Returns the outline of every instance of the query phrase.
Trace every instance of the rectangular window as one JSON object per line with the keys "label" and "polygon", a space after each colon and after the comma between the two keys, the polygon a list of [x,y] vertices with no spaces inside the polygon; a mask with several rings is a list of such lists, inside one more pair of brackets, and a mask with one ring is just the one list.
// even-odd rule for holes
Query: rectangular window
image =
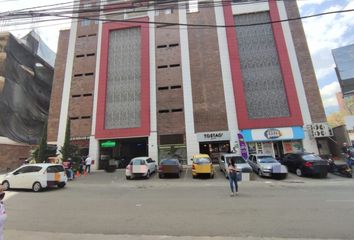
{"label": "rectangular window", "polygon": [[181,85],[174,85],[176,86],[171,86],[171,89],[180,89],[181,87]]}
{"label": "rectangular window", "polygon": [[82,96],[81,95],[72,95],[73,98],[77,98]]}
{"label": "rectangular window", "polygon": [[184,110],[181,108],[179,109],[172,109],[171,112],[182,112]]}
{"label": "rectangular window", "polygon": [[167,48],[167,45],[158,45],[157,48]]}
{"label": "rectangular window", "polygon": [[198,12],[198,0],[189,0],[188,5],[188,13]]}
{"label": "rectangular window", "polygon": [[87,36],[89,37],[96,36],[95,32],[94,34],[88,34]]}
{"label": "rectangular window", "polygon": [[70,120],[78,120],[80,118],[78,117],[70,117]]}
{"label": "rectangular window", "polygon": [[87,57],[91,56],[95,56],[95,53],[90,53],[86,55]]}
{"label": "rectangular window", "polygon": [[91,72],[92,73],[85,73],[85,76],[93,76],[95,74]]}
{"label": "rectangular window", "polygon": [[82,19],[81,22],[81,26],[89,26],[90,24],[90,20],[88,19]]}
{"label": "rectangular window", "polygon": [[161,65],[157,67],[159,68],[158,69],[168,68],[168,65]]}
{"label": "rectangular window", "polygon": [[169,135],[160,135],[160,145],[173,144],[183,144],[184,142],[184,135],[182,134],[173,134]]}
{"label": "rectangular window", "polygon": [[168,90],[170,88],[168,87],[158,87],[158,90]]}
{"label": "rectangular window", "polygon": [[81,119],[90,119],[92,117],[90,116],[82,116]]}
{"label": "rectangular window", "polygon": [[86,35],[82,35],[78,36],[78,38],[83,38],[88,36]]}
{"label": "rectangular window", "polygon": [[169,47],[176,47],[180,45],[177,43],[173,43],[175,44],[170,44]]}
{"label": "rectangular window", "polygon": [[83,74],[74,74],[74,77],[79,77],[83,76]]}
{"label": "rectangular window", "polygon": [[79,54],[81,55],[76,55],[77,58],[81,58],[85,56],[84,54]]}
{"label": "rectangular window", "polygon": [[111,31],[109,35],[108,63],[107,86],[106,108],[105,117],[105,129],[137,128],[141,126],[141,44],[141,30],[137,27],[133,28],[129,28]]}
{"label": "rectangular window", "polygon": [[84,97],[92,96],[92,94],[90,93],[86,93],[88,94],[83,94]]}
{"label": "rectangular window", "polygon": [[176,67],[180,67],[180,64],[172,64],[171,63],[170,68]]}
{"label": "rectangular window", "polygon": [[159,113],[169,113],[169,110],[159,110]]}
{"label": "rectangular window", "polygon": [[237,15],[234,18],[236,27],[237,37],[237,43],[239,51],[239,55],[246,101],[248,116],[251,119],[273,118],[280,117],[290,117],[289,108],[282,75],[279,62],[277,49],[271,24],[265,24],[261,25],[237,27],[237,25],[244,25],[271,21],[269,12],[259,12],[247,14]]}

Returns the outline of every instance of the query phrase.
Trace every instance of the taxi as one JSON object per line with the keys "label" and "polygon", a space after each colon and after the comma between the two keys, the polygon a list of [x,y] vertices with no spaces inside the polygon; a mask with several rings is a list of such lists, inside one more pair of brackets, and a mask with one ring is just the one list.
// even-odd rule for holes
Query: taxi
{"label": "taxi", "polygon": [[197,178],[195,177],[202,175],[207,175],[211,178],[214,178],[214,174],[215,174],[211,159],[210,159],[209,155],[205,154],[195,154],[197,155],[193,155],[193,157],[191,160],[193,161],[192,166],[192,174],[193,178]]}

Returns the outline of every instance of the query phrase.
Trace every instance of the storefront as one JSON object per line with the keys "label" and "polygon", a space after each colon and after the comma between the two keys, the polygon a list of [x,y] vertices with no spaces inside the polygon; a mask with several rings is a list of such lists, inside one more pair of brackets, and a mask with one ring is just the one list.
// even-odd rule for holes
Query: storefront
{"label": "storefront", "polygon": [[199,143],[199,147],[200,153],[207,154],[211,157],[213,163],[218,163],[218,158],[221,152],[230,152],[230,133],[227,131],[222,131],[218,132],[209,132],[197,133],[197,139]]}
{"label": "storefront", "polygon": [[276,157],[283,157],[286,153],[295,152],[299,152],[303,151],[303,146],[302,139],[304,139],[304,131],[302,127],[287,127],[283,128],[256,129],[241,130],[241,132],[248,147],[249,154],[270,154]]}
{"label": "storefront", "polygon": [[100,140],[99,142],[100,150],[100,154],[99,169],[103,169],[107,163],[107,161],[111,159],[115,159],[118,163],[118,167],[123,168],[127,165],[132,158],[140,156],[148,156],[148,138],[131,138],[127,139],[118,139]]}

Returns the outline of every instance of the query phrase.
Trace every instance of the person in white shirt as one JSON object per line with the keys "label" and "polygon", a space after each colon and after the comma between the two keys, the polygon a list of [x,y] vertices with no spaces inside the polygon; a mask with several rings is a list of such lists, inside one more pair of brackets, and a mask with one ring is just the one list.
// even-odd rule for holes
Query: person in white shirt
{"label": "person in white shirt", "polygon": [[89,156],[88,155],[85,161],[85,171],[86,173],[90,173],[91,164],[92,162],[92,158]]}
{"label": "person in white shirt", "polygon": [[3,240],[3,230],[5,222],[5,221],[7,217],[5,209],[5,205],[4,205],[3,201],[2,201],[5,195],[4,188],[1,184],[0,187],[0,240]]}

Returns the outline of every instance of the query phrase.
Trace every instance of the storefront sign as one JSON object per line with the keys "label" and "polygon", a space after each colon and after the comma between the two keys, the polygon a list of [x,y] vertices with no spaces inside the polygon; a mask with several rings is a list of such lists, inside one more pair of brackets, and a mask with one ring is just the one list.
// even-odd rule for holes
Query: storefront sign
{"label": "storefront sign", "polygon": [[282,136],[281,131],[279,129],[271,128],[272,129],[268,129],[264,132],[264,136],[268,139],[276,139]]}
{"label": "storefront sign", "polygon": [[219,132],[213,132],[197,133],[197,138],[199,142],[204,142],[219,141],[223,141],[230,140],[230,133],[226,131],[221,131]]}
{"label": "storefront sign", "polygon": [[116,146],[116,142],[114,141],[106,141],[104,142],[103,142],[99,145],[103,148],[115,147]]}
{"label": "storefront sign", "polygon": [[243,135],[239,133],[238,135],[240,150],[241,154],[244,159],[248,159],[248,152],[246,143],[245,143]]}
{"label": "storefront sign", "polygon": [[241,132],[244,137],[246,143],[247,142],[256,142],[274,140],[288,140],[303,139],[304,137],[304,131],[302,127],[286,127],[282,128],[272,128],[254,129],[250,129],[242,130]]}

